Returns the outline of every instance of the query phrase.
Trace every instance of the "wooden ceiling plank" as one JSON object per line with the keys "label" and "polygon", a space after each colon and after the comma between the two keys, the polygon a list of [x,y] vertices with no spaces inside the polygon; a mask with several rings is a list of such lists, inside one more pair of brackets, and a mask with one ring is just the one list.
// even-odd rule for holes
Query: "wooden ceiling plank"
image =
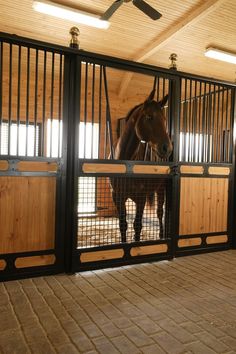
{"label": "wooden ceiling plank", "polygon": [[[176,35],[190,26],[194,25],[197,22],[224,3],[227,0],[209,0],[200,5],[187,16],[185,16],[183,20],[177,22],[166,31],[159,36],[135,56],[131,60],[139,62],[143,62],[151,56],[158,50],[161,48],[170,40]],[[120,98],[123,97],[132,78],[133,74],[131,73],[126,73],[123,77],[119,88],[118,95]]]}

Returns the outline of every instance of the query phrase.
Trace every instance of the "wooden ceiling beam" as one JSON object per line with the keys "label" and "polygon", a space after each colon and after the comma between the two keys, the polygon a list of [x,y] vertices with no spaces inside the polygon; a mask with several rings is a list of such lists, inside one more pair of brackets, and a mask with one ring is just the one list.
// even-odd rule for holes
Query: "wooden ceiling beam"
{"label": "wooden ceiling beam", "polygon": [[[151,43],[140,51],[137,55],[130,59],[137,62],[143,62],[147,59],[154,54],[176,35],[180,33],[188,27],[193,25],[218,7],[227,0],[208,0],[191,12],[189,15],[185,16],[183,20],[178,21],[167,30],[154,39]],[[118,97],[123,97],[132,78],[133,74],[129,72],[124,75],[119,88],[118,93]]]}

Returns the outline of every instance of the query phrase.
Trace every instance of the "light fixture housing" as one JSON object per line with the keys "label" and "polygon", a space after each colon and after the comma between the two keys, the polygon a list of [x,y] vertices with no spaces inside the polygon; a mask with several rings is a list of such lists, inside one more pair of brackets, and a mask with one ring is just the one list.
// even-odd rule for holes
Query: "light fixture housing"
{"label": "light fixture housing", "polygon": [[107,29],[110,25],[109,21],[102,20],[96,15],[89,14],[85,12],[70,8],[69,7],[54,3],[50,1],[46,1],[42,0],[37,1],[33,0],[33,7],[36,11],[49,15],[63,19],[68,20],[74,23],[77,23],[86,25],[94,27],[101,29]]}
{"label": "light fixture housing", "polygon": [[208,47],[205,52],[205,56],[215,59],[223,61],[230,63],[236,64],[236,54],[235,54],[225,51],[211,47]]}

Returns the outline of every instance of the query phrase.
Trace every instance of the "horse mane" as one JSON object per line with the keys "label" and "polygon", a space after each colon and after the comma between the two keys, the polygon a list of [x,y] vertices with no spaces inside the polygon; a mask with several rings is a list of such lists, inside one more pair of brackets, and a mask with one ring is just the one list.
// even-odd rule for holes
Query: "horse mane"
{"label": "horse mane", "polygon": [[144,103],[140,103],[142,104],[139,104],[133,107],[128,113],[125,118],[126,122],[127,122],[134,111]]}

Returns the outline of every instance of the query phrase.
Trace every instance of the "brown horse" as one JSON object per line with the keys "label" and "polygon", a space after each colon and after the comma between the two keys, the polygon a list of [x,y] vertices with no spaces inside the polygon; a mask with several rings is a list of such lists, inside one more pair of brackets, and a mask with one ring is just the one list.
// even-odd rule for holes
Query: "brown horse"
{"label": "brown horse", "polygon": [[[172,144],[166,129],[166,120],[163,112],[163,108],[168,99],[168,94],[159,102],[154,100],[155,89],[153,90],[145,102],[134,107],[127,115],[125,128],[118,141],[114,153],[114,158],[120,160],[140,160],[139,156],[140,142],[146,142],[152,149],[155,154],[161,158],[166,158],[172,153]],[[129,197],[136,205],[136,213],[133,225],[135,234],[135,241],[139,241],[142,228],[142,218],[146,201],[151,199],[155,192],[158,197],[158,204],[157,215],[159,220],[160,230],[160,238],[163,238],[163,227],[162,222],[164,198],[163,192],[158,194],[160,188],[163,184],[163,180],[149,178],[145,179],[135,178],[122,178],[116,177],[111,179],[112,197],[118,213],[119,219],[119,225],[121,236],[121,241],[126,242],[127,221],[126,220],[126,207],[125,202]]]}

